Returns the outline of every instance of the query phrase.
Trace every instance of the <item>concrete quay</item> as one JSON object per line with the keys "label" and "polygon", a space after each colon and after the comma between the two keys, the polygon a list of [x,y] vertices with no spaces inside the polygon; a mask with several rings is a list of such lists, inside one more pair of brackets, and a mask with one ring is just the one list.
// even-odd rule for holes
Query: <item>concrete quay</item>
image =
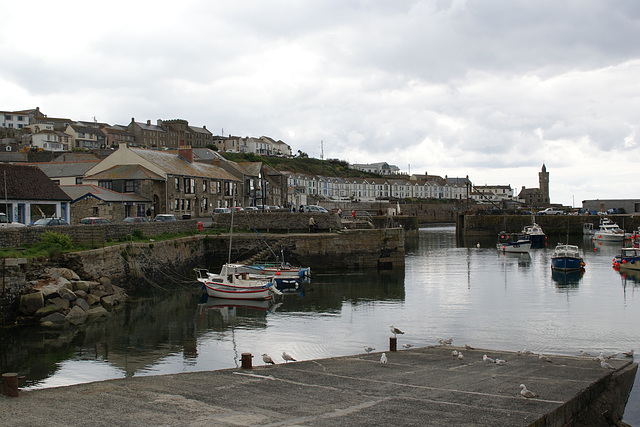
{"label": "concrete quay", "polygon": [[[23,426],[45,425],[52,426],[89,425],[98,426],[253,425],[269,426],[300,425],[329,426],[340,425],[520,426],[589,426],[618,425],[636,374],[637,364],[630,359],[613,359],[608,361],[615,369],[605,369],[591,357],[550,356],[552,362],[541,361],[538,356],[486,350],[469,350],[448,346],[435,346],[386,353],[388,364],[380,363],[381,352],[265,366],[259,354],[253,356],[253,369],[236,369],[120,379],[49,389],[21,391],[19,397],[0,396],[0,425]],[[540,395],[536,398],[526,399],[520,395],[520,383]],[[506,360],[505,365],[483,362],[483,354]],[[464,361],[451,357],[454,349],[464,352]],[[271,354],[274,360],[281,360],[280,355]]]}

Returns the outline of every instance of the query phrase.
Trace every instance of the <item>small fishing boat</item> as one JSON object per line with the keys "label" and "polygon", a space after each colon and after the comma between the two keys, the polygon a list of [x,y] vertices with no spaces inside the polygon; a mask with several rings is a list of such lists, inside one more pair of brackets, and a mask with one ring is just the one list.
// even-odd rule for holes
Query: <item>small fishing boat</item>
{"label": "small fishing boat", "polygon": [[517,239],[499,242],[496,248],[504,253],[528,253],[531,248],[531,242],[527,236],[522,235],[518,235]]}
{"label": "small fishing boat", "polygon": [[623,229],[619,227],[616,223],[607,218],[602,218],[599,225],[599,229],[594,232],[593,237],[594,240],[603,241],[615,241],[613,242],[623,241],[625,238],[625,233]]}
{"label": "small fishing boat", "polygon": [[579,246],[574,245],[559,243],[554,250],[551,257],[551,268],[555,270],[566,271],[580,270],[586,265],[578,247]]}
{"label": "small fishing boat", "polygon": [[528,236],[531,243],[531,248],[542,248],[546,246],[546,239],[547,239],[546,235],[542,229],[543,228],[534,221],[533,224],[525,227],[524,228],[521,234]]}
{"label": "small fishing boat", "polygon": [[588,236],[593,236],[595,232],[593,223],[584,223],[583,226],[583,235]]}
{"label": "small fishing boat", "polygon": [[622,270],[633,270],[640,271],[640,249],[635,247],[626,247],[622,248],[620,254],[615,256],[612,261],[613,267]]}
{"label": "small fishing boat", "polygon": [[275,263],[259,262],[252,265],[244,265],[241,269],[241,271],[255,274],[259,274],[264,277],[273,276],[279,276],[283,278],[298,278],[302,279],[310,276],[310,268],[306,267],[294,267],[287,263],[282,264],[280,263]]}
{"label": "small fishing boat", "polygon": [[250,278],[248,273],[238,272],[239,264],[228,264],[223,265],[220,274],[210,273],[208,270],[199,268],[194,269],[198,281],[202,285],[203,289],[210,297],[228,299],[248,299],[265,300],[273,298],[273,294],[280,294],[273,282],[269,280]]}

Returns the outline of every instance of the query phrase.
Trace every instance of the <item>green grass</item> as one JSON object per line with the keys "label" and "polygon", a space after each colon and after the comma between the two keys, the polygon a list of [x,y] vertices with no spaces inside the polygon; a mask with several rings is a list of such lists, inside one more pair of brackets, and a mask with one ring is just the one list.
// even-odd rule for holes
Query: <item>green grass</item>
{"label": "green grass", "polygon": [[167,233],[151,236],[146,236],[142,234],[141,230],[137,230],[133,234],[114,241],[108,241],[103,244],[105,245],[93,246],[74,244],[68,236],[63,234],[52,232],[43,233],[41,242],[24,246],[19,248],[6,248],[0,249],[0,258],[25,258],[29,259],[42,258],[50,258],[65,253],[77,252],[111,246],[129,242],[143,243],[147,242],[149,243],[173,240],[179,238],[192,236],[197,234],[212,235],[220,235],[224,230],[215,229],[202,232],[193,231],[178,233]]}

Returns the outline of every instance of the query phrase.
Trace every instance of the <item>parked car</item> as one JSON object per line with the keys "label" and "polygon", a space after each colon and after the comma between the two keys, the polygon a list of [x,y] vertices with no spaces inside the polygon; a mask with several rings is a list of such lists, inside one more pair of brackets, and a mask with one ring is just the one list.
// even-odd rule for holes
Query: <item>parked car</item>
{"label": "parked car", "polygon": [[247,206],[249,207],[244,207],[244,211],[252,211],[254,212],[260,210],[257,207],[253,206]]}
{"label": "parked car", "polygon": [[0,213],[0,227],[4,228],[8,228],[25,227],[25,224],[24,224],[17,222],[12,222],[10,221],[5,213]]}
{"label": "parked car", "polygon": [[35,226],[67,226],[71,225],[65,220],[60,218],[42,218],[37,220],[30,225]]}
{"label": "parked car", "polygon": [[153,221],[156,222],[160,222],[177,221],[177,218],[172,214],[157,214]]}
{"label": "parked car", "polygon": [[231,213],[231,209],[229,208],[215,208],[212,212],[212,217],[216,215],[216,214]]}
{"label": "parked car", "polygon": [[328,210],[320,206],[316,205],[307,205],[302,209],[304,209],[303,212],[309,212],[324,213],[328,213]]}
{"label": "parked car", "polygon": [[102,225],[111,224],[111,222],[105,218],[101,217],[85,217],[87,218],[82,218],[79,223],[85,225]]}
{"label": "parked car", "polygon": [[550,207],[538,212],[537,215],[563,215],[564,212],[560,210],[558,210]]}
{"label": "parked car", "polygon": [[123,223],[146,223],[150,221],[145,217],[128,217],[123,220]]}

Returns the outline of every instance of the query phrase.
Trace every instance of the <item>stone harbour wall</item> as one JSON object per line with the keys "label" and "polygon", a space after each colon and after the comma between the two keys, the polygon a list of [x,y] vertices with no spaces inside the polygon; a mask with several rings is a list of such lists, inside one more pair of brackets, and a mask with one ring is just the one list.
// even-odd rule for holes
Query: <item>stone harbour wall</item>
{"label": "stone harbour wall", "polygon": [[[229,239],[232,239],[231,261],[242,262],[254,257],[260,260],[276,261],[271,251],[292,264],[311,267],[312,271],[328,271],[371,268],[383,269],[400,268],[404,266],[404,229],[395,229],[345,230],[338,233],[277,234],[237,233],[217,236],[197,235],[165,241],[140,243],[125,243],[93,250],[65,254],[55,261],[55,266],[67,268],[87,282],[100,283],[108,277],[110,285],[128,293],[140,293],[151,287],[160,288],[177,284],[184,286],[197,286],[193,268],[217,269],[229,259]],[[32,293],[33,282],[18,275],[14,280],[15,284],[7,294],[2,313],[16,313],[20,312],[19,298],[26,293]],[[37,265],[27,266],[21,274],[31,277],[37,277],[43,268]],[[73,284],[69,290],[76,292]]]}

